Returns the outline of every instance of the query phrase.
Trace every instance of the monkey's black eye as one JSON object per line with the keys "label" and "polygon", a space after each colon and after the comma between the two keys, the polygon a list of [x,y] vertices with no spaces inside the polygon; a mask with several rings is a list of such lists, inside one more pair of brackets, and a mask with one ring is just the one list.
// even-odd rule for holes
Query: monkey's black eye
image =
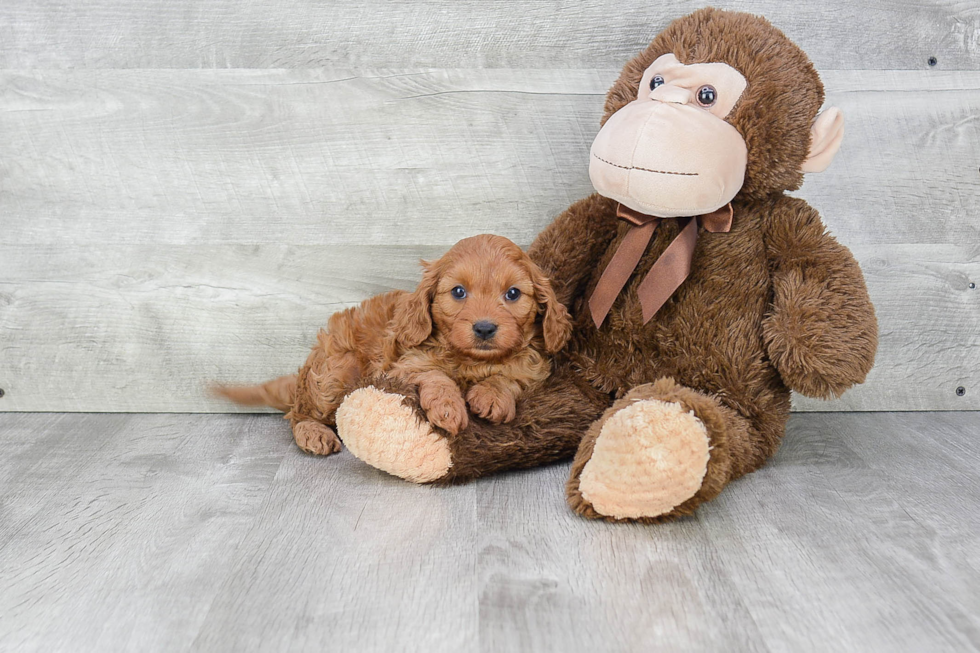
{"label": "monkey's black eye", "polygon": [[521,297],[521,290],[515,287],[512,287],[506,291],[505,296],[506,300],[513,302]]}
{"label": "monkey's black eye", "polygon": [[467,295],[466,289],[459,284],[450,290],[452,297],[458,300],[464,299]]}
{"label": "monkey's black eye", "polygon": [[651,91],[664,84],[665,82],[664,78],[660,75],[654,75],[650,82],[650,87]]}
{"label": "monkey's black eye", "polygon": [[714,87],[709,85],[705,85],[698,90],[697,97],[697,102],[703,106],[711,106],[717,101],[717,93]]}

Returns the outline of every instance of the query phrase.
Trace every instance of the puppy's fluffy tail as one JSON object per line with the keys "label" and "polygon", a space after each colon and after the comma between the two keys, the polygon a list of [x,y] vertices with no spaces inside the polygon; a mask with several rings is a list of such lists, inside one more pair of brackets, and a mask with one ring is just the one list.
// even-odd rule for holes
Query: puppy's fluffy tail
{"label": "puppy's fluffy tail", "polygon": [[239,404],[253,406],[263,405],[272,407],[283,412],[289,412],[295,401],[297,382],[297,375],[293,374],[276,378],[263,384],[251,386],[234,386],[214,385],[211,389],[213,394],[224,397]]}

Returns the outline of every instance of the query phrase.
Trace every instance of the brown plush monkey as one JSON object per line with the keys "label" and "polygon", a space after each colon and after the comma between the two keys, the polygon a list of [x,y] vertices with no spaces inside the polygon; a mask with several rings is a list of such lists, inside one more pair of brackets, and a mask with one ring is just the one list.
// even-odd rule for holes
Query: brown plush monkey
{"label": "brown plush monkey", "polygon": [[341,437],[368,463],[398,476],[416,478],[409,467],[421,451],[433,471],[426,480],[447,482],[575,457],[566,493],[573,510],[588,517],[653,521],[691,513],[699,504],[716,496],[728,482],[760,467],[779,446],[789,413],[791,389],[813,397],[834,397],[863,380],[872,366],[877,342],[876,320],[859,267],[848,250],[827,234],[818,214],[803,201],[783,194],[800,186],[804,173],[827,167],[840,145],[843,118],[835,108],[817,115],[823,101],[822,83],[805,54],[763,18],[706,8],[675,21],[626,66],[608,94],[602,128],[591,150],[590,175],[598,193],[570,206],[532,244],[530,255],[550,276],[559,297],[570,309],[576,328],[549,381],[521,402],[515,421],[497,426],[475,418],[468,428],[451,437],[424,422],[414,390],[380,377],[351,392],[336,415]]}

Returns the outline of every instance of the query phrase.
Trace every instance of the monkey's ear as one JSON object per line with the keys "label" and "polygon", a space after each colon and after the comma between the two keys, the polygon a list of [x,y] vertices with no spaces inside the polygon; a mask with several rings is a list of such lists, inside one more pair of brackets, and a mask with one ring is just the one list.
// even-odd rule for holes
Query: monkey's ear
{"label": "monkey's ear", "polygon": [[835,107],[830,107],[819,114],[814,121],[811,131],[811,142],[809,154],[802,166],[802,173],[822,172],[829,166],[840,147],[844,131],[844,119],[842,111]]}

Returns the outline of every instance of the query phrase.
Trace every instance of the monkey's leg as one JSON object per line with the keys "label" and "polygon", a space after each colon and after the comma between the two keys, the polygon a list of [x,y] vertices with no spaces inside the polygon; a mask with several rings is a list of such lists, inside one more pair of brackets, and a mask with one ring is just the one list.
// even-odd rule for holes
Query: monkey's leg
{"label": "monkey's leg", "polygon": [[520,398],[514,420],[504,424],[495,424],[471,415],[468,426],[453,437],[429,424],[418,404],[418,395],[413,387],[389,378],[376,378],[365,383],[347,397],[337,412],[338,432],[348,450],[366,463],[396,476],[418,483],[462,481],[509,469],[532,467],[571,458],[588,427],[610,403],[608,396],[597,392],[568,368],[560,368],[546,381]]}
{"label": "monkey's leg", "polygon": [[678,384],[670,378],[663,378],[654,383],[638,386],[608,409],[589,429],[576,455],[566,489],[568,502],[574,511],[589,518],[657,522],[692,513],[698,505],[717,496],[729,481],[757,468],[765,461],[767,446],[749,421],[713,397]]}

